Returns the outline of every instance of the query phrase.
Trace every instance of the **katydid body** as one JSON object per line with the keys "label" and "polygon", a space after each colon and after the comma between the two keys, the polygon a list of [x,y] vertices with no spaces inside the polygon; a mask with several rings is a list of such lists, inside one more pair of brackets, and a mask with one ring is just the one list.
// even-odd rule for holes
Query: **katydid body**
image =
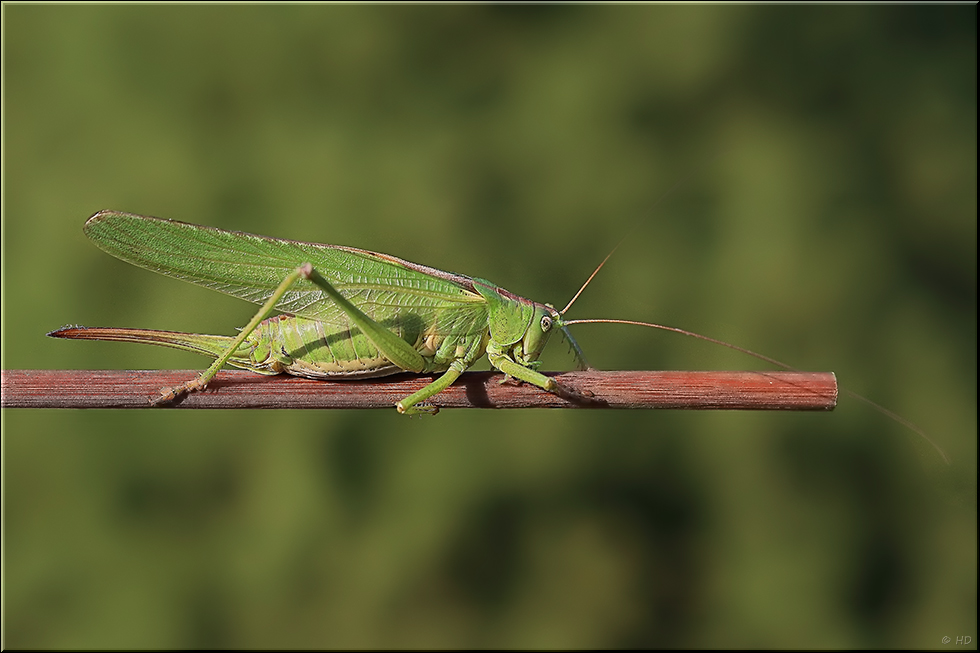
{"label": "katydid body", "polygon": [[[215,364],[195,380],[177,388],[165,389],[154,403],[164,403],[185,392],[202,389],[225,363],[264,374],[287,373],[311,378],[350,379],[382,376],[406,371],[444,374],[420,391],[396,404],[402,413],[438,412],[427,400],[452,383],[458,376],[486,353],[491,364],[510,376],[564,396],[578,396],[537,371],[538,358],[548,341],[552,328],[563,328],[560,314],[554,308],[519,297],[489,282],[431,268],[383,254],[352,248],[284,240],[105,210],[92,216],[83,228],[87,236],[108,253],[139,266],[264,305],[238,338],[136,329],[98,328],[66,328],[49,334],[56,337],[144,342],[199,352],[216,357]],[[268,317],[276,309],[284,314]]]}
{"label": "katydid body", "polygon": [[[606,261],[602,262],[563,310],[517,296],[483,279],[442,271],[383,254],[347,247],[278,239],[126,213],[103,211],[92,216],[83,227],[86,234],[98,247],[124,261],[262,305],[256,316],[234,337],[138,329],[66,327],[48,335],[64,338],[131,341],[162,345],[206,354],[217,359],[202,375],[177,387],[164,389],[152,404],[166,403],[185,393],[203,389],[226,363],[262,374],[288,374],[319,379],[360,379],[404,372],[442,373],[435,381],[395,404],[399,412],[410,414],[439,412],[428,400],[452,384],[469,367],[486,354],[491,365],[509,376],[571,400],[589,401],[588,394],[575,391],[538,372],[539,357],[554,330],[559,328],[570,342],[579,368],[588,368],[580,348],[567,330],[568,325],[586,323],[621,323],[663,329],[722,345],[791,371],[786,364],[744,348],[675,327],[627,320],[599,319],[565,320],[564,314]],[[945,453],[917,426],[860,395],[844,390],[924,437],[947,460]]]}

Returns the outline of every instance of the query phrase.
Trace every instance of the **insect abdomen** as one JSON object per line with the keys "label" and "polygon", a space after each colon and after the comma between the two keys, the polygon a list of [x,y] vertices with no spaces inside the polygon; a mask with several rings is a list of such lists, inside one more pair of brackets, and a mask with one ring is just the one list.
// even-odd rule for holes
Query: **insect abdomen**
{"label": "insect abdomen", "polygon": [[[404,371],[379,353],[371,341],[355,327],[344,328],[309,319],[286,315],[280,315],[265,320],[252,332],[227,361],[228,365],[268,375],[285,373],[310,378],[352,379],[384,376]],[[160,345],[219,357],[233,341],[233,337],[154,330],[109,327],[105,328],[66,327],[48,334],[55,337],[78,339],[136,342]],[[430,331],[421,333],[416,330],[409,334],[396,323],[389,326],[399,336],[414,339],[413,347],[422,354],[427,364],[425,372],[445,371],[453,360],[462,358],[469,364],[483,355],[486,345],[486,329],[479,329],[471,317],[455,323],[457,335],[436,335]]]}
{"label": "insect abdomen", "polygon": [[230,363],[267,374],[285,373],[310,378],[367,378],[397,373],[403,371],[380,354],[375,346],[359,330],[331,328],[322,322],[293,316],[279,315],[263,321],[241,346],[240,353],[248,352],[248,364],[237,355]]}

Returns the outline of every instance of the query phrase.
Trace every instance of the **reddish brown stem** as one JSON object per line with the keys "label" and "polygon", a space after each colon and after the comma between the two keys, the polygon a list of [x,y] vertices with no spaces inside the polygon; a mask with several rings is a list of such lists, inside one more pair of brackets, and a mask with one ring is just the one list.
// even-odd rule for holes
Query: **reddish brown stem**
{"label": "reddish brown stem", "polygon": [[[589,371],[547,374],[586,399],[562,398],[529,385],[501,384],[502,374],[487,372],[468,372],[452,386],[432,399],[439,408],[627,408],[754,410],[833,410],[838,392],[835,374],[779,371],[748,372],[706,371]],[[432,376],[402,375],[367,381],[319,381],[287,376],[263,376],[243,371],[221,371],[205,391],[193,393],[163,407],[178,408],[388,408],[432,381]],[[174,386],[196,377],[199,372],[187,370],[113,371],[49,370],[7,370],[2,373],[2,407],[7,408],[150,408],[150,399],[158,396],[161,388]]]}

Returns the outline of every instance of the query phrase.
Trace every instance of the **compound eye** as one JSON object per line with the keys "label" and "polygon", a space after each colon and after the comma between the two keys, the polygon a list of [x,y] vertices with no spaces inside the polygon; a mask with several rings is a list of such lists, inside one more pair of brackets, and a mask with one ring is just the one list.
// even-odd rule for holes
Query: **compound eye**
{"label": "compound eye", "polygon": [[540,326],[542,331],[545,332],[549,331],[552,325],[552,318],[546,315],[542,317]]}

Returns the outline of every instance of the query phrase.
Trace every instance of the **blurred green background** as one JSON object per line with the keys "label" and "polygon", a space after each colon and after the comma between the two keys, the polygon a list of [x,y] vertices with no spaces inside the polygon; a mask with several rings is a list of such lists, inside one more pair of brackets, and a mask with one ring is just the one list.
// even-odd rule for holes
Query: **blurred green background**
{"label": "blurred green background", "polygon": [[[255,311],[251,305],[125,265],[86,242],[80,226],[96,210],[109,208],[288,238],[360,247],[491,280],[521,295],[562,306],[617,241],[626,240],[572,311],[573,317],[622,317],[676,325],[752,348],[805,369],[836,372],[843,387],[865,394],[919,424],[950,454],[950,467],[918,436],[852,399],[827,414],[552,411],[446,411],[432,419],[410,419],[388,412],[4,410],[4,635],[10,647],[943,647],[942,637],[977,636],[976,409],[976,6],[72,6],[4,5],[3,368],[204,368],[203,358],[148,347],[47,339],[44,333],[68,323],[234,333]],[[576,328],[591,362],[603,369],[759,369],[760,362],[717,347],[646,329],[609,325]],[[567,348],[555,342],[544,360],[547,369],[569,369]]]}

